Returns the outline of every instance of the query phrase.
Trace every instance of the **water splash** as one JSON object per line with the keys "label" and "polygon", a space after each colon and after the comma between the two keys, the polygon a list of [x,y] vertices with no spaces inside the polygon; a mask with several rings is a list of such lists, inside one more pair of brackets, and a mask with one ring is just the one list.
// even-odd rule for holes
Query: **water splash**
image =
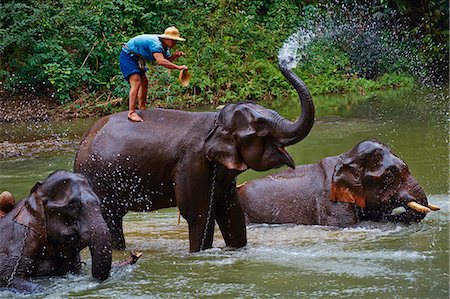
{"label": "water splash", "polygon": [[290,36],[283,45],[279,51],[278,57],[280,65],[291,69],[296,67],[299,61],[306,53],[306,49],[308,45],[311,41],[316,35],[315,33],[308,29],[301,28],[295,33]]}
{"label": "water splash", "polygon": [[[429,87],[442,86],[448,79],[448,74],[432,65],[438,63],[445,65],[444,61],[436,62],[427,58],[426,51],[437,45],[426,44],[423,37],[413,35],[401,16],[393,12],[388,13],[381,11],[375,13],[374,8],[355,4],[342,4],[338,1],[333,5],[329,6],[327,14],[314,13],[311,21],[311,14],[303,19],[298,30],[289,36],[279,51],[278,59],[280,64],[294,69],[303,60],[308,60],[308,53],[315,53],[310,50],[310,46],[316,43],[324,43],[332,48],[342,50],[350,60],[350,68],[346,71],[348,76],[355,76],[370,79],[375,79],[386,73],[408,73],[415,77],[420,84]],[[336,60],[337,69],[343,64]]]}

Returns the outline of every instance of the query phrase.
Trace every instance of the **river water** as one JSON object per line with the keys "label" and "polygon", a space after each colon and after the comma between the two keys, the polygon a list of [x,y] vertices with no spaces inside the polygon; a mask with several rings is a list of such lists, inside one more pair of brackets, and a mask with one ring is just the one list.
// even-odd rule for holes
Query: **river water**
{"label": "river water", "polygon": [[[271,225],[254,225],[248,227],[248,246],[240,250],[227,250],[217,228],[213,249],[193,254],[188,253],[187,225],[183,218],[178,226],[178,211],[174,208],[148,213],[128,213],[124,219],[124,230],[128,248],[142,251],[144,255],[136,265],[113,270],[109,279],[102,283],[95,282],[90,275],[90,258],[88,250],[83,250],[84,274],[36,280],[44,286],[42,294],[20,295],[0,290],[0,297],[39,298],[331,298],[449,298],[449,201],[448,96],[437,93],[423,93],[401,90],[370,96],[351,95],[347,96],[315,97],[315,101],[320,107],[315,125],[309,136],[302,142],[288,149],[297,164],[313,163],[325,157],[345,152],[364,139],[376,139],[390,146],[395,153],[404,160],[427,193],[430,202],[439,205],[443,210],[428,214],[422,223],[409,225],[365,222],[356,227],[346,229],[318,226]],[[0,124],[0,134],[2,153],[0,164],[0,189],[10,191],[20,198],[25,197],[36,181],[44,179],[51,172],[57,169],[71,169],[75,152],[82,134],[96,120],[76,120],[49,124]],[[297,103],[276,103],[271,106],[286,117],[294,118],[298,112]],[[273,170],[268,172],[248,171],[238,177],[238,183],[278,171]],[[114,252],[114,260],[125,258],[129,253]]]}

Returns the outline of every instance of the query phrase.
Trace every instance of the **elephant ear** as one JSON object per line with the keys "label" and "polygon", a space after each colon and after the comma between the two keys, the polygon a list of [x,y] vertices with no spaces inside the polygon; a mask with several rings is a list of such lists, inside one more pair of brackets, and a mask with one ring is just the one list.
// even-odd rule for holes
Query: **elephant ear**
{"label": "elephant ear", "polygon": [[[43,201],[39,195],[39,191],[31,194],[28,198],[24,199],[24,203],[14,218],[14,221],[19,224],[23,225],[29,228],[40,235],[46,241],[45,217],[45,213]],[[32,190],[39,187],[34,186]]]}
{"label": "elephant ear", "polygon": [[218,162],[226,167],[226,168],[234,170],[243,171],[247,169],[247,165],[243,161],[233,139],[233,136],[221,127],[216,127],[214,131],[210,135],[205,142],[205,150],[206,156],[209,160]]}
{"label": "elephant ear", "polygon": [[42,186],[43,183],[41,182],[37,182],[32,188],[30,191],[30,195],[31,194],[37,191],[37,189],[41,186]]}
{"label": "elephant ear", "polygon": [[362,171],[360,166],[349,159],[343,162],[336,165],[335,170],[333,174],[331,186],[331,192],[330,196],[332,201],[344,202],[348,203],[352,203],[362,208],[366,208],[366,199],[365,195],[364,188],[361,181]]}

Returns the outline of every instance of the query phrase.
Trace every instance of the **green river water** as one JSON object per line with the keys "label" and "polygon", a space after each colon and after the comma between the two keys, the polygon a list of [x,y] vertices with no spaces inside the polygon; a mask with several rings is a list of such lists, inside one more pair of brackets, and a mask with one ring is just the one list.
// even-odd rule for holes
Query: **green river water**
{"label": "green river water", "polygon": [[[128,213],[124,219],[125,236],[128,248],[142,251],[144,255],[136,265],[113,270],[109,279],[102,283],[93,280],[90,274],[90,256],[88,250],[83,250],[84,274],[36,280],[45,287],[42,293],[30,295],[15,294],[7,291],[0,291],[0,298],[329,298],[449,298],[449,199],[448,96],[439,93],[406,91],[389,91],[381,96],[334,96],[313,98],[318,106],[316,123],[307,139],[288,149],[297,164],[313,163],[325,157],[345,152],[364,139],[376,139],[386,144],[407,163],[412,173],[427,192],[429,201],[440,206],[442,211],[429,213],[422,223],[408,225],[365,222],[356,227],[342,229],[333,227],[281,225],[254,225],[248,227],[248,246],[240,250],[227,250],[217,228],[213,249],[193,254],[188,253],[187,223],[183,220],[177,225],[178,211],[174,208],[148,213]],[[26,196],[33,185],[56,169],[71,169],[80,137],[95,120],[76,120],[49,124],[0,124],[2,158],[0,162],[0,191],[9,190],[19,198]],[[278,103],[272,107],[286,117],[295,118],[299,111],[296,102]],[[247,171],[239,176],[238,183],[275,172],[280,169],[267,172]],[[128,253],[114,252],[114,260],[126,257]]]}

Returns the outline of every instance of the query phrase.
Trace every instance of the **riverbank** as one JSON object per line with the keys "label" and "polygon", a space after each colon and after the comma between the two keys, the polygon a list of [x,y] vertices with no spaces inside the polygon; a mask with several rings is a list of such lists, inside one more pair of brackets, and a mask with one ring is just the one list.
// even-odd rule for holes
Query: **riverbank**
{"label": "riverbank", "polygon": [[43,92],[39,93],[35,91],[24,89],[20,91],[17,90],[13,92],[7,91],[0,84],[0,123],[29,122],[33,122],[52,121],[70,118],[70,117],[51,95],[49,92]]}
{"label": "riverbank", "polygon": [[[105,115],[116,112],[121,109],[122,99],[104,100],[89,99],[85,96],[81,96],[75,101],[65,104],[60,104],[58,100],[54,97],[54,93],[50,90],[46,91],[37,91],[26,88],[12,92],[7,90],[0,85],[0,123],[6,123],[29,122],[33,123],[57,121],[78,118],[96,117]],[[117,111],[110,109],[113,108]]]}
{"label": "riverbank", "polygon": [[47,91],[36,91],[27,89],[17,90],[13,92],[7,91],[0,84],[0,160],[23,157],[29,158],[46,155],[52,155],[59,152],[64,152],[71,151],[78,146],[79,141],[66,133],[67,129],[55,129],[53,123],[76,118],[85,114],[72,110],[68,109],[58,103],[58,101],[52,97],[52,93]]}

